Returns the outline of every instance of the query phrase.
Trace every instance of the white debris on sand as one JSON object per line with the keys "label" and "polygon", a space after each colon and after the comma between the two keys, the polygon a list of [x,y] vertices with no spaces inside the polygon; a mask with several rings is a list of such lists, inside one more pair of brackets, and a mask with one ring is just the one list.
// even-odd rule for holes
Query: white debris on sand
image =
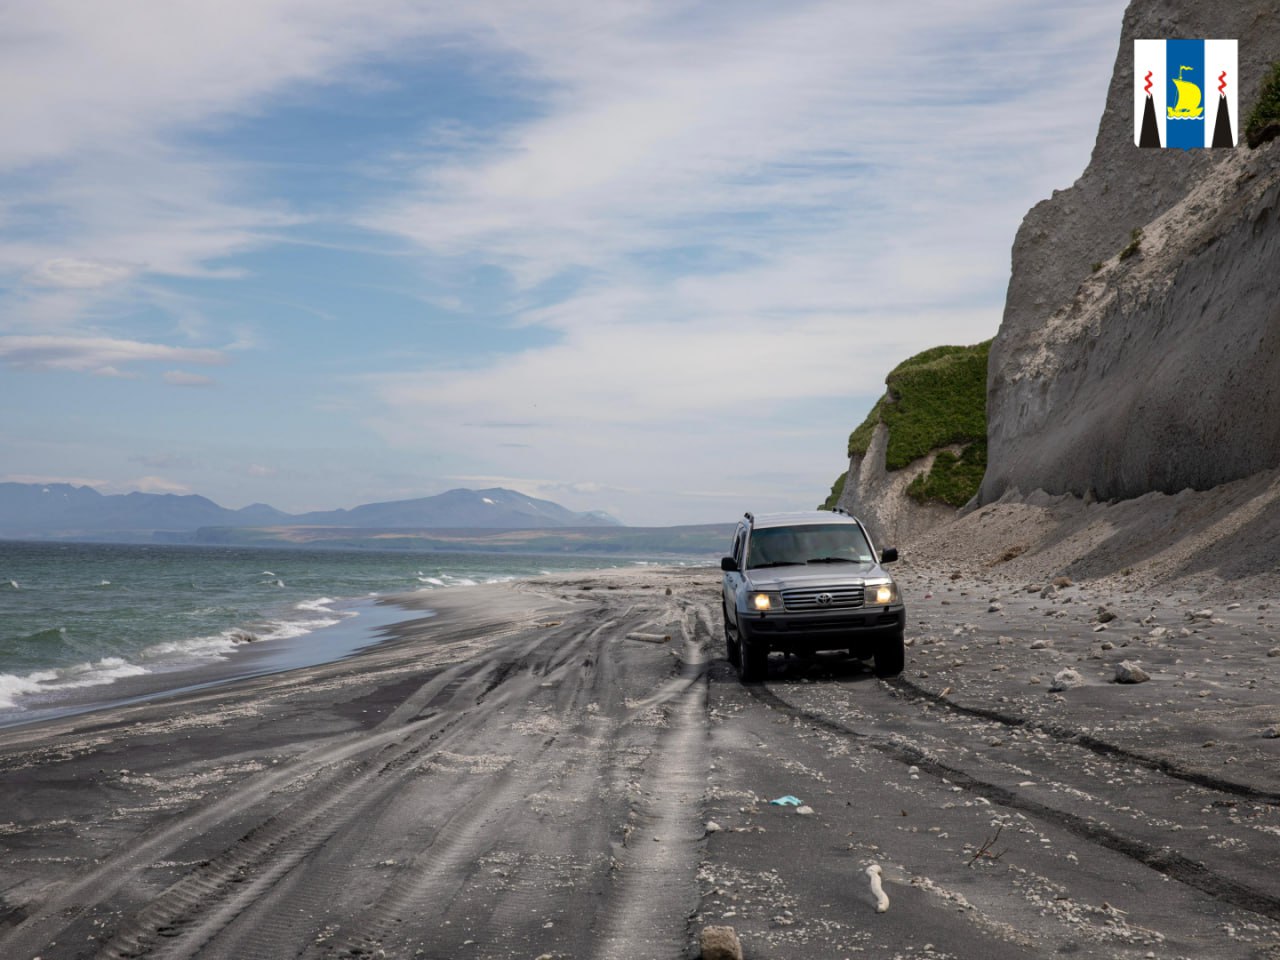
{"label": "white debris on sand", "polygon": [[869,879],[871,891],[876,900],[876,913],[883,913],[888,911],[890,902],[888,897],[883,890],[881,878],[882,873],[881,868],[878,864],[873,863],[866,868],[865,872]]}

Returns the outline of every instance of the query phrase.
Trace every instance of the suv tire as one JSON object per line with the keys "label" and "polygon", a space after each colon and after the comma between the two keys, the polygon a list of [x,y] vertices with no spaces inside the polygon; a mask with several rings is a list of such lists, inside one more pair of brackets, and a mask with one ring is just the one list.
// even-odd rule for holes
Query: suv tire
{"label": "suv tire", "polygon": [[893,638],[882,642],[876,649],[874,653],[874,662],[876,675],[883,678],[898,676],[903,671],[905,663],[905,648],[903,631],[899,631]]}
{"label": "suv tire", "polygon": [[727,607],[722,602],[723,628],[727,657],[733,667],[738,668],[740,663],[740,655],[738,639],[730,628]]}
{"label": "suv tire", "polygon": [[763,681],[767,676],[768,647],[759,643],[748,640],[739,628],[739,661],[737,665],[739,678],[742,683],[758,683]]}

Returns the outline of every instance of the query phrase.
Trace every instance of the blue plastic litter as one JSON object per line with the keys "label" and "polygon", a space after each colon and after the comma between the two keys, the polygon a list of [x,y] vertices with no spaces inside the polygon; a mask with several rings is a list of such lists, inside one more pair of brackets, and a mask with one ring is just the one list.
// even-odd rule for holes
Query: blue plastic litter
{"label": "blue plastic litter", "polygon": [[803,802],[796,797],[791,795],[786,795],[770,801],[770,804],[782,806],[800,806]]}

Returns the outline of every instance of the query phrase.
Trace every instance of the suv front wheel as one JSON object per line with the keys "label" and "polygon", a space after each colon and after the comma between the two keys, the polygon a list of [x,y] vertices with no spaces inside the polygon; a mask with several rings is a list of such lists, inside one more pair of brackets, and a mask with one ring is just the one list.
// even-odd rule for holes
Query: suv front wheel
{"label": "suv front wheel", "polygon": [[738,638],[730,627],[727,607],[722,601],[723,628],[727,659],[737,669],[741,663]]}
{"label": "suv front wheel", "polygon": [[756,683],[761,682],[766,678],[768,658],[768,646],[757,640],[753,641],[749,640],[739,625],[738,634],[739,638],[737,667],[740,681],[744,683]]}
{"label": "suv front wheel", "polygon": [[874,653],[874,663],[876,675],[883,678],[898,676],[903,671],[905,663],[905,647],[903,630],[899,630],[892,638],[880,642]]}

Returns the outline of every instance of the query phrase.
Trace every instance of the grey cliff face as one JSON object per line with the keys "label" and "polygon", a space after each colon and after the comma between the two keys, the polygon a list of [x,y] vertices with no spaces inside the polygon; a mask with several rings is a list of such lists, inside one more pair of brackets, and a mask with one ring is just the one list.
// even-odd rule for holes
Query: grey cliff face
{"label": "grey cliff face", "polygon": [[[1129,498],[1153,491],[1203,489],[1280,465],[1280,140],[1261,147],[1192,151],[1141,149],[1133,145],[1132,40],[1141,38],[1214,37],[1239,39],[1239,125],[1255,101],[1261,78],[1280,54],[1280,1],[1204,5],[1182,0],[1133,0],[1126,12],[1113,76],[1090,165],[1076,183],[1030,210],[1016,236],[1004,319],[992,347],[988,376],[989,464],[979,500],[989,503],[1011,490]],[[1144,232],[1136,255],[1118,259],[1134,227]]]}

